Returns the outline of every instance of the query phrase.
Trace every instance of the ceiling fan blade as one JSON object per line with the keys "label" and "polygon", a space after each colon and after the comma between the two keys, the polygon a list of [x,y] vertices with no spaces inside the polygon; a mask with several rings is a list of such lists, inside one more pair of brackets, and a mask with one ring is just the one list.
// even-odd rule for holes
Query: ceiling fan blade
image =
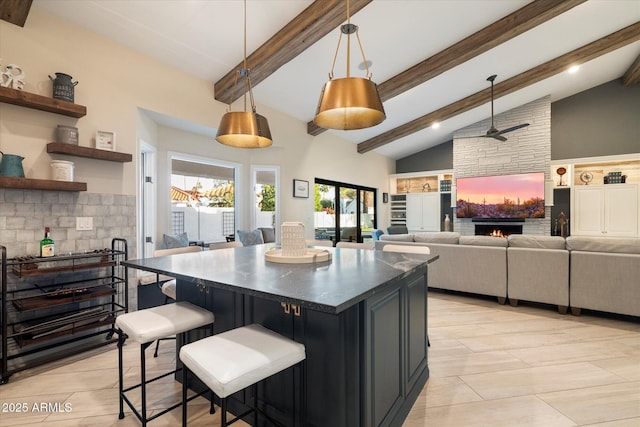
{"label": "ceiling fan blade", "polygon": [[487,136],[503,142],[507,141],[507,138],[498,134],[493,135]]}
{"label": "ceiling fan blade", "polygon": [[503,142],[507,141],[507,138],[501,135],[503,134],[517,130],[530,125],[529,123],[525,123],[514,126],[500,131],[494,125],[494,81],[498,75],[493,75],[486,78],[491,84],[491,125],[488,131],[484,135],[470,136],[459,137],[455,139],[478,138],[484,137],[487,138],[493,138]]}
{"label": "ceiling fan blade", "polygon": [[464,136],[454,138],[456,139],[462,139],[481,138],[493,138],[504,142],[508,139],[502,136],[498,133],[493,133],[495,134],[486,134],[470,136]]}
{"label": "ceiling fan blade", "polygon": [[500,135],[506,133],[511,132],[515,130],[529,126],[529,123],[524,123],[496,132],[495,135]]}

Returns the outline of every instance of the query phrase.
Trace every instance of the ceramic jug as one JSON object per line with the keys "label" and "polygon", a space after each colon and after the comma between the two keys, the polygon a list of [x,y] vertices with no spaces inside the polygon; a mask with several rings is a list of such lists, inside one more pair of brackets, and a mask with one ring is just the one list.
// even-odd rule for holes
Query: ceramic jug
{"label": "ceramic jug", "polygon": [[23,168],[22,163],[23,157],[17,155],[5,154],[0,151],[0,155],[2,155],[2,158],[0,162],[0,176],[13,177],[25,177]]}
{"label": "ceramic jug", "polygon": [[70,102],[74,103],[74,88],[79,82],[72,82],[72,77],[64,73],[56,72],[56,77],[49,75],[49,79],[53,81],[53,98]]}

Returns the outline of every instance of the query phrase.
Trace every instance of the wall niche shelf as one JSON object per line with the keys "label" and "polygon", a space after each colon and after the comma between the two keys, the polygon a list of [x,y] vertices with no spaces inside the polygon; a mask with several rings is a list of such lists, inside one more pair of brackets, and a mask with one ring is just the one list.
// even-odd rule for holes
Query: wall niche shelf
{"label": "wall niche shelf", "polygon": [[50,112],[70,117],[79,118],[86,115],[86,107],[81,105],[52,98],[36,94],[10,88],[0,87],[0,102],[21,106],[38,110]]}
{"label": "wall niche shelf", "polygon": [[87,184],[82,182],[74,182],[50,180],[35,179],[14,177],[0,177],[0,188],[21,189],[46,190],[59,191],[87,191]]}
{"label": "wall niche shelf", "polygon": [[104,160],[116,162],[132,162],[132,155],[127,153],[103,150],[64,143],[53,142],[48,144],[47,145],[47,152],[50,153],[63,154],[72,156],[81,157]]}

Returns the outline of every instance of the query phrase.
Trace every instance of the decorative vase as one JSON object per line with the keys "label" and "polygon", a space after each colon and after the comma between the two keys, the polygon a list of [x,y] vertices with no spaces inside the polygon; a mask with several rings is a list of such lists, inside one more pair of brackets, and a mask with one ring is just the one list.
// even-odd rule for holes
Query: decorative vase
{"label": "decorative vase", "polygon": [[451,231],[451,221],[449,215],[450,214],[445,214],[444,225],[444,231]]}
{"label": "decorative vase", "polygon": [[304,224],[300,222],[284,222],[281,226],[281,239],[282,255],[292,257],[300,257],[305,255],[306,251],[306,242],[305,237]]}
{"label": "decorative vase", "polygon": [[74,101],[74,88],[79,82],[72,82],[72,77],[64,73],[56,72],[56,77],[49,75],[49,77],[53,82],[53,98],[73,103]]}

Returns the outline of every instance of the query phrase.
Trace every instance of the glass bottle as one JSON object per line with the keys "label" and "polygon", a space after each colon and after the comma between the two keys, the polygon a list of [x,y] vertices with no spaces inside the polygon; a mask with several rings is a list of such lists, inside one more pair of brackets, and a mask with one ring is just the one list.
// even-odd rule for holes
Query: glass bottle
{"label": "glass bottle", "polygon": [[51,257],[55,255],[54,245],[54,241],[50,238],[50,227],[45,227],[45,231],[44,238],[40,242],[40,257]]}

